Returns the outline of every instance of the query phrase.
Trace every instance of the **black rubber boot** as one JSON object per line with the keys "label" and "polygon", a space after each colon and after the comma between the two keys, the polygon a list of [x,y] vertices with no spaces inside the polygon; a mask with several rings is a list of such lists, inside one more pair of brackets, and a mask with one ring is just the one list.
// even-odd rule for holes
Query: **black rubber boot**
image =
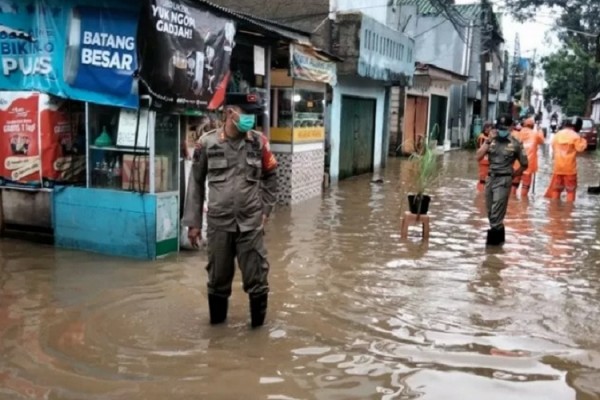
{"label": "black rubber boot", "polygon": [[504,228],[500,228],[502,229],[492,229],[488,230],[487,234],[487,238],[486,245],[489,246],[498,246],[504,243]]}
{"label": "black rubber boot", "polygon": [[228,299],[226,298],[215,295],[208,295],[209,306],[210,316],[210,321],[213,325],[222,323],[226,320],[227,316],[228,306]]}
{"label": "black rubber boot", "polygon": [[268,294],[257,296],[249,296],[250,304],[251,324],[252,328],[256,328],[262,326],[264,323],[266,315],[268,299]]}
{"label": "black rubber boot", "polygon": [[505,243],[505,228],[503,227],[498,230],[499,242],[499,244],[501,244]]}

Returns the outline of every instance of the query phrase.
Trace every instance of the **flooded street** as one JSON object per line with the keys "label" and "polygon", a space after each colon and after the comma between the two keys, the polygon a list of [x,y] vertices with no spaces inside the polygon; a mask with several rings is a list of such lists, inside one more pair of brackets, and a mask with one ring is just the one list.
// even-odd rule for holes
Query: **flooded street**
{"label": "flooded street", "polygon": [[400,240],[400,219],[407,207],[408,182],[411,172],[407,160],[390,160],[382,184],[372,184],[370,175],[343,182],[324,197],[289,209],[279,209],[267,229],[271,292],[267,326],[252,332],[248,327],[248,303],[237,271],[228,324],[209,327],[206,294],[205,253],[189,254],[154,263],[135,262],[8,240],[0,241],[0,399],[96,399],[125,400],[204,399],[341,400],[352,399],[503,400],[600,399],[600,197],[587,196],[586,186],[599,184],[597,161],[592,154],[580,159],[579,196],[573,207],[542,198],[550,175],[545,155],[532,199],[511,201],[507,218],[507,243],[502,249],[485,250],[486,215],[483,195],[476,193],[477,164],[472,153],[458,151],[443,155],[445,174],[438,189],[433,190],[431,240],[423,245],[413,229],[409,240]]}

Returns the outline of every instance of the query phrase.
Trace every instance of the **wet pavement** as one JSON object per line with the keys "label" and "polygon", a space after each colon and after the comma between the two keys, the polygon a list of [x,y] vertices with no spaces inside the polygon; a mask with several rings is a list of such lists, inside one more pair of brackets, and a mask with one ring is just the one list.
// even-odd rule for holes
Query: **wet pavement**
{"label": "wet pavement", "polygon": [[0,242],[0,399],[273,399],[416,399],[471,400],[600,399],[600,223],[600,197],[587,196],[586,186],[599,183],[597,162],[593,154],[581,158],[579,200],[571,207],[542,198],[550,174],[547,168],[539,172],[535,197],[511,202],[507,222],[507,243],[503,249],[485,250],[486,223],[483,197],[475,192],[477,166],[472,153],[458,151],[443,156],[445,173],[431,203],[432,227],[430,243],[422,244],[415,230],[405,242],[399,236],[400,219],[405,209],[411,168],[407,161],[391,160],[380,185],[372,184],[369,176],[343,182],[323,198],[288,209],[280,209],[268,228],[267,239],[270,253],[272,293],[267,326],[254,332],[247,328],[248,306],[237,273],[229,320],[225,326],[211,327],[207,324],[205,255],[188,253],[155,263],[134,262],[6,240]]}

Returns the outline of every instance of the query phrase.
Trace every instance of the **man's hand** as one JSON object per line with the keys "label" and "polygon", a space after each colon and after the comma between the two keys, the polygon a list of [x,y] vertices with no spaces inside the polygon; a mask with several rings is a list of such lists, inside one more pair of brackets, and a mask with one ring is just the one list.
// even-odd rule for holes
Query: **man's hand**
{"label": "man's hand", "polygon": [[201,230],[197,228],[189,227],[188,228],[188,238],[193,248],[199,248],[201,235]]}
{"label": "man's hand", "polygon": [[263,214],[262,219],[262,224],[263,228],[266,226],[269,220],[269,217],[267,215]]}
{"label": "man's hand", "polygon": [[524,171],[523,167],[518,169],[513,172],[513,177],[518,177],[523,175]]}

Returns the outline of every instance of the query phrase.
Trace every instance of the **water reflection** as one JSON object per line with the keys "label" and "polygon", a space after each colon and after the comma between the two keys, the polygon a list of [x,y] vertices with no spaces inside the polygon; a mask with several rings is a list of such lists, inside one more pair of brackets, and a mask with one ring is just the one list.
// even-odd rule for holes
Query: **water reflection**
{"label": "water reflection", "polygon": [[406,161],[391,160],[380,185],[365,177],[345,181],[321,199],[278,211],[266,232],[271,265],[272,296],[267,327],[257,331],[247,330],[247,300],[237,279],[228,324],[214,328],[207,326],[204,256],[186,255],[152,264],[113,259],[11,241],[0,241],[0,399],[234,399],[238,398],[275,399],[596,399],[600,397],[600,337],[596,332],[600,313],[600,279],[599,200],[584,193],[586,183],[597,184],[595,157],[582,158],[581,193],[574,206],[541,198],[551,172],[544,161],[537,180],[538,194],[527,199],[512,198],[507,216],[507,243],[503,248],[485,249],[487,223],[484,196],[475,192],[477,166],[470,153],[455,152],[442,157],[445,173],[439,185],[431,190],[432,239],[425,243],[415,237],[402,241],[398,235],[412,173]]}

